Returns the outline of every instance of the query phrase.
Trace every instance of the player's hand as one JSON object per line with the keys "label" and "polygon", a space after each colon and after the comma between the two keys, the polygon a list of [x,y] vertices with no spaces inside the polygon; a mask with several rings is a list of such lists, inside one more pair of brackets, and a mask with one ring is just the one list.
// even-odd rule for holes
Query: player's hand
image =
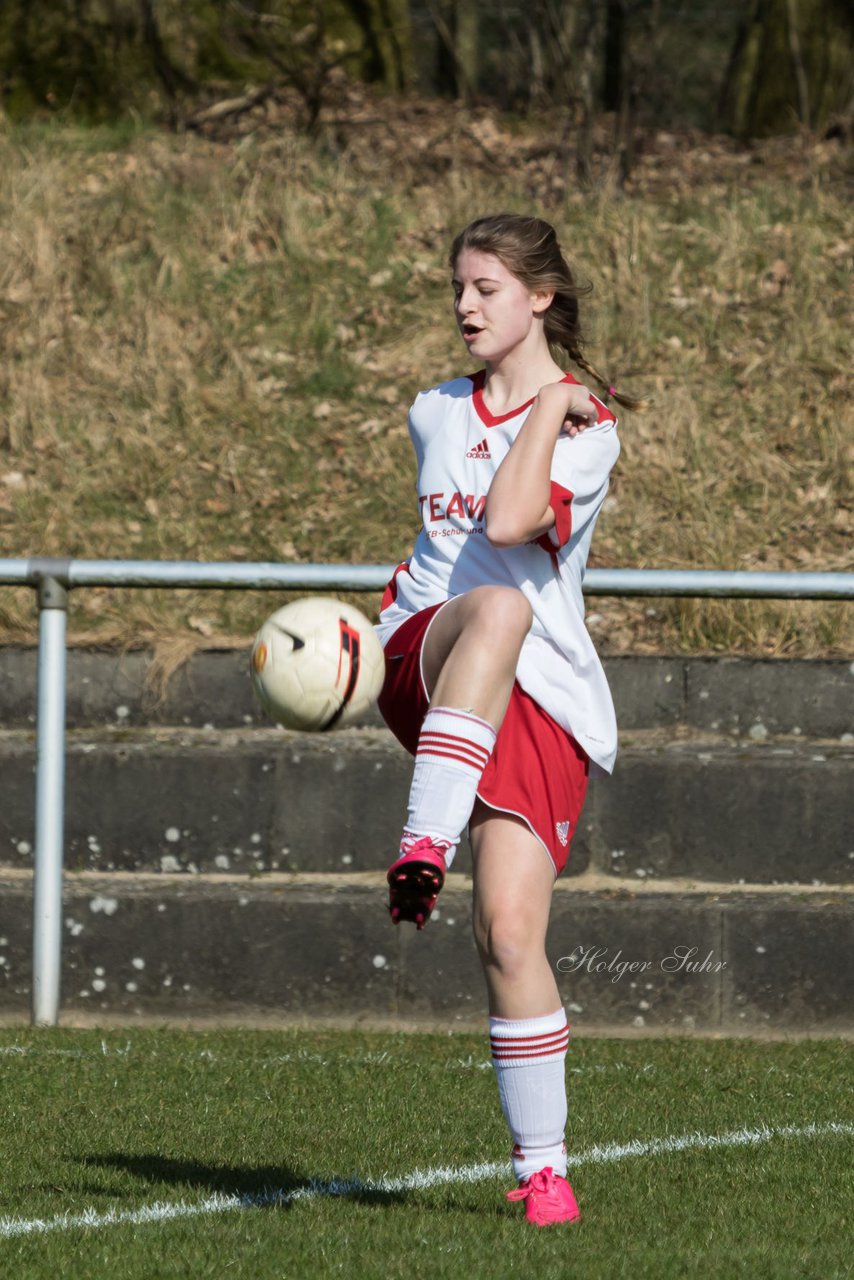
{"label": "player's hand", "polygon": [[590,395],[588,388],[582,385],[561,381],[544,385],[540,390],[537,397],[538,401],[550,410],[562,414],[561,434],[575,437],[587,427],[598,422],[598,411]]}

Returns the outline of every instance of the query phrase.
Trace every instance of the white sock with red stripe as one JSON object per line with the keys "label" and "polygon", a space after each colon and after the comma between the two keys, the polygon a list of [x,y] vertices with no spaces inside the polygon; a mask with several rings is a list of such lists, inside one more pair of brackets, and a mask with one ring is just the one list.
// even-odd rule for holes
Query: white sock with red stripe
{"label": "white sock with red stripe", "polygon": [[567,1114],[565,1063],[569,1032],[564,1010],[560,1009],[551,1014],[532,1019],[510,1020],[492,1017],[489,1023],[492,1054],[502,1108],[514,1143],[512,1162],[516,1179],[523,1180],[548,1166],[559,1176],[566,1176],[566,1151],[564,1136]]}
{"label": "white sock with red stripe", "polygon": [[429,710],[421,728],[411,789],[404,838],[429,836],[447,842],[451,847],[445,855],[446,866],[450,866],[459,840],[473,810],[478,784],[494,747],[497,732],[490,724],[469,712],[454,708],[434,707]]}

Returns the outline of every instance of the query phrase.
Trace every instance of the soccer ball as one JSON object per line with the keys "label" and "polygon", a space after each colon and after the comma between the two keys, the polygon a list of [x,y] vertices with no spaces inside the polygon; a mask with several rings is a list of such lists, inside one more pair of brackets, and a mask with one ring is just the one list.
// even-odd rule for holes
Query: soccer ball
{"label": "soccer ball", "polygon": [[271,718],[286,727],[294,730],[322,731],[347,725],[365,712],[380,694],[385,671],[383,650],[368,619],[355,607],[330,598],[310,597],[288,604],[271,615],[259,629],[251,651],[251,677],[258,699]]}

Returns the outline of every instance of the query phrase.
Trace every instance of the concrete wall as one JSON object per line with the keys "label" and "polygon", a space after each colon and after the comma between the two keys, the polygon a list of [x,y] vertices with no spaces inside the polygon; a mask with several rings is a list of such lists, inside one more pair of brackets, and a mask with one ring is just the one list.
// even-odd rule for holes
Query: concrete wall
{"label": "concrete wall", "polygon": [[[412,763],[379,723],[325,736],[288,734],[266,724],[252,701],[245,653],[201,653],[178,672],[161,698],[153,694],[151,655],[72,652],[70,656],[63,1003],[68,1017],[318,1017],[421,1020],[451,1026],[483,1021],[486,1001],[470,935],[470,866],[464,849],[441,896],[438,913],[422,933],[387,921],[384,871],[396,847]],[[854,670],[846,663],[618,657],[607,664],[622,729],[621,755],[613,779],[593,783],[568,870],[556,889],[549,950],[572,1021],[580,1029],[833,1032],[854,1030],[854,833],[851,802],[854,755]],[[0,660],[0,1014],[27,1016],[30,981],[35,665],[32,651],[6,649]]]}

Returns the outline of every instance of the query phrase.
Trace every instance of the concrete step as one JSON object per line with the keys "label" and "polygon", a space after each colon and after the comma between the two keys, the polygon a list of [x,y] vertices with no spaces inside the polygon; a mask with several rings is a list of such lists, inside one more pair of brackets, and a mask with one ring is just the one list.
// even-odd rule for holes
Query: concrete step
{"label": "concrete step", "polygon": [[[260,874],[279,871],[338,873],[385,869],[398,842],[411,773],[411,759],[385,729],[364,728],[328,735],[297,735],[276,729],[214,730],[126,729],[70,731],[67,756],[66,865],[74,870]],[[567,872],[569,879],[590,872],[645,881],[681,877],[703,882],[842,885],[854,881],[854,826],[851,819],[851,785],[854,744],[791,737],[741,741],[678,730],[625,732],[615,776],[593,781]],[[0,865],[25,868],[32,862],[34,811],[34,748],[32,731],[0,732]],[[468,867],[466,849],[461,850],[459,867]]]}
{"label": "concrete step", "polygon": [[[397,1019],[482,1027],[486,1012],[482,981],[470,935],[470,860],[462,849],[428,930],[393,929],[387,920],[384,871],[399,836],[412,761],[375,719],[358,729],[325,736],[288,734],[266,725],[252,702],[244,652],[199,653],[179,670],[157,700],[151,655],[72,651],[70,655],[63,1002],[69,1017]],[[850,819],[854,670],[848,663],[617,657],[607,663],[621,725],[621,751],[615,776],[593,782],[567,874],[557,884],[549,947],[564,998],[575,1025],[592,1029],[854,1033],[854,826]],[[0,649],[0,923],[0,1013],[25,1017],[29,1004],[34,783],[35,657],[33,651]]]}
{"label": "concrete step", "polygon": [[[483,983],[470,934],[470,880],[452,871],[434,918],[423,932],[388,923],[382,874],[231,877],[118,874],[108,876],[86,872],[66,877],[63,988],[63,1015],[109,1020],[150,1016],[173,1021],[209,1016],[223,1020],[343,1018],[353,1022],[392,1019],[484,1028],[486,1008]],[[854,1006],[851,1001],[854,930],[854,890],[694,888],[678,880],[652,885],[588,874],[574,881],[561,880],[556,888],[548,951],[571,1022],[579,1029],[616,1029],[624,1033],[655,1031],[854,1033]],[[7,870],[0,879],[0,1012],[26,1017],[30,996],[31,875]]]}
{"label": "concrete step", "polygon": [[[683,724],[702,730],[738,735],[787,734],[831,738],[854,733],[854,664],[842,661],[665,657],[625,655],[604,659],[622,730]],[[146,651],[124,652],[71,649],[68,655],[68,723],[75,728],[106,724],[239,727],[267,722],[254,701],[248,677],[248,650],[198,651],[164,682],[165,666]],[[7,728],[32,726],[35,722],[36,692],[36,650],[0,645],[0,724]],[[365,723],[379,723],[375,713]]]}

